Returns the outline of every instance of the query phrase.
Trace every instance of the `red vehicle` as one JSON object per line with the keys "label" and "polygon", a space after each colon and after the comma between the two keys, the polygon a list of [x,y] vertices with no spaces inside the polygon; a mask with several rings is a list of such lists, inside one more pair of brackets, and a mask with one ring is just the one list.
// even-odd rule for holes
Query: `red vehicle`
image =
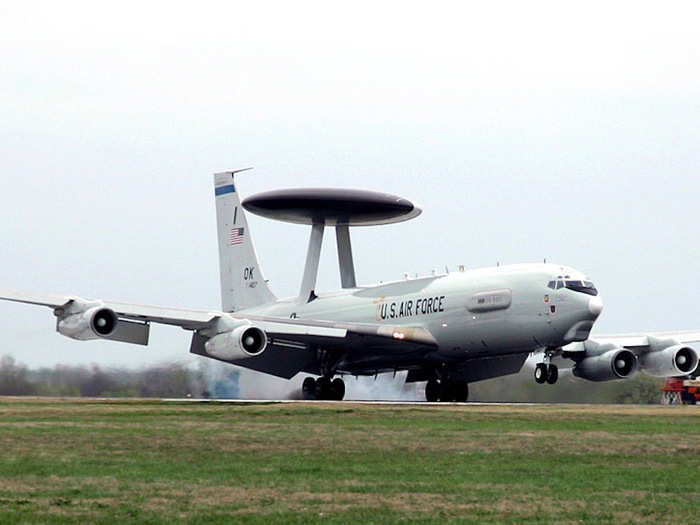
{"label": "red vehicle", "polygon": [[664,388],[662,388],[663,393],[662,404],[696,404],[700,399],[700,378],[676,377],[667,378]]}

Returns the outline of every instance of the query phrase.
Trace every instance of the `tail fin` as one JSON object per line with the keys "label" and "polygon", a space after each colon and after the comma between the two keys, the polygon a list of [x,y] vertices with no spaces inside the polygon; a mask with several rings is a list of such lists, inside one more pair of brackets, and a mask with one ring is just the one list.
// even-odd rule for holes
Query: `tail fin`
{"label": "tail fin", "polygon": [[234,175],[242,170],[214,174],[214,181],[217,218],[222,306],[223,311],[232,312],[275,301],[276,298],[269,288],[263,276],[244,212],[234,182]]}

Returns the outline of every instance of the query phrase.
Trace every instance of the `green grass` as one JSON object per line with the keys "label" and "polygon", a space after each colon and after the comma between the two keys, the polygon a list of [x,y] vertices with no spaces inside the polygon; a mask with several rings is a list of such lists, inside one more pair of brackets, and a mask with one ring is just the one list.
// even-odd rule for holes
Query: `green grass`
{"label": "green grass", "polygon": [[596,521],[694,522],[700,500],[700,412],[695,407],[567,406],[489,406],[429,407],[341,404],[265,404],[171,403],[152,401],[29,400],[0,398],[0,522],[5,523],[113,523],[117,521],[164,523],[377,522],[406,520],[424,522]]}

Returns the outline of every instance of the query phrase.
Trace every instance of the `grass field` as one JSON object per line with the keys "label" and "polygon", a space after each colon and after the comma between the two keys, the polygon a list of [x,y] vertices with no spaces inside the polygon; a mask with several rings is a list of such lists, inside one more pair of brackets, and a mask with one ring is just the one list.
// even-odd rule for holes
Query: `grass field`
{"label": "grass field", "polygon": [[0,398],[0,523],[171,522],[216,523],[328,522],[417,520],[427,522],[602,521],[695,522],[700,511],[700,411],[697,407],[625,406],[415,406],[340,404],[262,404],[174,403],[154,401],[103,401]]}

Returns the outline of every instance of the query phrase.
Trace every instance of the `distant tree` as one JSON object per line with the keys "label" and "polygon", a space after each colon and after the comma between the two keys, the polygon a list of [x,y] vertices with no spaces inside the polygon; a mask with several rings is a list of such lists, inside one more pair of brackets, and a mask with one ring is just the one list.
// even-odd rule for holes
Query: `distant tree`
{"label": "distant tree", "polygon": [[111,374],[106,373],[96,365],[92,365],[92,370],[80,384],[80,391],[82,396],[91,397],[98,397],[103,396],[105,392],[118,390],[119,386],[118,380]]}
{"label": "distant tree", "polygon": [[82,395],[82,385],[89,381],[90,372],[85,366],[71,366],[58,364],[51,368],[40,369],[35,378],[36,381],[50,391],[54,391],[59,395],[74,395],[78,396]]}
{"label": "distant tree", "polygon": [[181,365],[177,364],[175,365],[151,367],[139,373],[137,382],[139,395],[143,397],[182,397],[191,396],[200,397],[203,389],[195,377],[196,373]]}
{"label": "distant tree", "polygon": [[635,404],[659,404],[661,399],[661,394],[660,390],[664,380],[644,374],[638,374],[633,378],[626,381],[624,387],[614,394],[614,403]]}
{"label": "distant tree", "polygon": [[28,371],[26,366],[16,364],[15,359],[10,356],[6,355],[0,358],[0,395],[31,395],[35,393],[34,385],[28,379]]}

